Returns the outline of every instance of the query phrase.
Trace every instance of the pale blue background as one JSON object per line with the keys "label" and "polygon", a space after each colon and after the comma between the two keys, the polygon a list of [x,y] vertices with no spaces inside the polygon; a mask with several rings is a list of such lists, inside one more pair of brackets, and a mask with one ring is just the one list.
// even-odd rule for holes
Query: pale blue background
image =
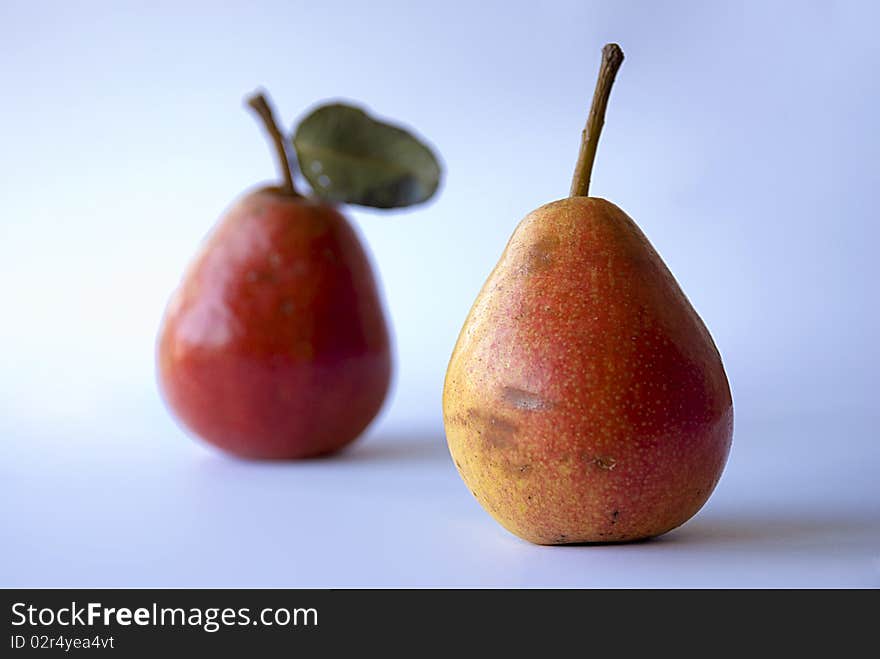
{"label": "pale blue background", "polygon": [[[0,3],[0,439],[0,585],[880,585],[880,504],[877,390],[878,101],[880,97],[880,11],[873,2],[322,2],[8,2]],[[622,547],[552,549],[531,547],[502,531],[472,500],[446,457],[439,398],[446,362],[469,306],[517,222],[530,209],[566,194],[603,42],[618,40],[627,56],[612,97],[591,191],[617,203],[640,223],[710,328],[725,359],[735,398],[737,427],[731,463],[713,499],[693,522],[658,542]],[[397,339],[396,386],[382,416],[359,445],[337,460],[295,465],[254,465],[227,459],[186,438],[163,409],[154,385],[152,345],[163,306],[202,236],[238,193],[275,175],[270,150],[240,99],[259,84],[267,86],[288,126],[316,101],[343,96],[410,125],[434,142],[448,172],[439,198],[427,208],[388,215],[351,211],[377,264]]]}

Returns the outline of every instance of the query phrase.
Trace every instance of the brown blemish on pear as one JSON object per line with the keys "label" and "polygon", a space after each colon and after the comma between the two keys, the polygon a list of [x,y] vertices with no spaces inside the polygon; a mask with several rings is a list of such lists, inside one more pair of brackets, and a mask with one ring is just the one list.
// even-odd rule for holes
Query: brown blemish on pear
{"label": "brown blemish on pear", "polygon": [[552,405],[538,394],[515,387],[505,386],[501,390],[501,398],[504,402],[517,409],[533,411],[546,409]]}
{"label": "brown blemish on pear", "polygon": [[526,275],[534,273],[538,273],[548,269],[552,263],[555,251],[559,245],[559,239],[553,236],[548,236],[529,248],[528,254],[522,267],[521,272]]}

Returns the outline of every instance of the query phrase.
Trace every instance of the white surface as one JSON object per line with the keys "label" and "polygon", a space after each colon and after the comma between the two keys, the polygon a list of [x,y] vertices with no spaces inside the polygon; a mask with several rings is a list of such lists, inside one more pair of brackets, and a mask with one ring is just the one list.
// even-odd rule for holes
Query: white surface
{"label": "white surface", "polygon": [[[485,2],[187,2],[115,3],[4,0],[0,8],[0,297],[0,585],[878,585],[877,371],[878,186],[879,3],[489,1]],[[617,203],[641,225],[709,327],[724,358],[738,414],[730,467],[708,506],[690,524],[659,541],[622,547],[538,548],[521,542],[498,527],[471,498],[446,457],[440,422],[440,395],[446,364],[468,309],[519,219],[535,207],[566,194],[603,44],[616,39],[626,52],[603,132],[591,190]],[[271,152],[241,98],[259,84],[268,88],[287,127],[319,100],[343,97],[412,127],[432,142],[444,159],[447,175],[435,203],[390,215],[347,209],[373,255],[396,338],[396,387],[380,423],[351,452],[331,461],[271,466],[230,461],[184,438],[156,399],[152,348],[163,307],[202,237],[238,193],[274,175]]]}
{"label": "white surface", "polygon": [[131,418],[127,429],[75,443],[73,436],[29,437],[3,458],[0,491],[4,505],[0,586],[548,586],[553,587],[880,586],[880,511],[876,470],[880,462],[875,421],[803,419],[782,423],[739,423],[727,472],[708,505],[687,525],[657,540],[629,545],[535,547],[507,533],[480,508],[455,473],[441,432],[376,431],[336,458],[296,464],[248,463],[226,458],[185,438],[168,421]]}

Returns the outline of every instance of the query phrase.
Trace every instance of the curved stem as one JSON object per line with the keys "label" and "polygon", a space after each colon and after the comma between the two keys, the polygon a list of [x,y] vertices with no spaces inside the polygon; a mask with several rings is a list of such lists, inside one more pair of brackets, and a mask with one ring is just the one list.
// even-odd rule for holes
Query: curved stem
{"label": "curved stem", "polygon": [[580,150],[571,186],[570,196],[588,196],[591,174],[611,90],[617,72],[624,60],[624,54],[618,45],[613,42],[604,46],[602,53],[602,61],[596,86],[586,125],[582,133]]}
{"label": "curved stem", "polygon": [[291,166],[285,147],[285,139],[276,122],[272,108],[268,100],[262,92],[257,92],[245,100],[248,106],[255,111],[262,121],[273,142],[276,151],[277,163],[283,177],[283,184],[280,188],[282,192],[294,196],[299,196],[294,184]]}

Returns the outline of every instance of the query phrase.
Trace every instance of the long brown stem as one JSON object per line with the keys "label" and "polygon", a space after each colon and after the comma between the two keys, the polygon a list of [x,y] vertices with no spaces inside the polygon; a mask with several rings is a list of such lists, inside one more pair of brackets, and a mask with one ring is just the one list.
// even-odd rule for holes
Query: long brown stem
{"label": "long brown stem", "polygon": [[602,61],[592,103],[585,127],[582,133],[581,144],[572,182],[570,196],[588,196],[592,170],[612,86],[617,72],[624,60],[624,54],[618,45],[613,42],[604,46],[602,53]]}
{"label": "long brown stem", "polygon": [[293,196],[299,196],[294,184],[291,166],[285,146],[285,138],[278,126],[271,106],[263,92],[257,92],[246,99],[247,105],[256,112],[262,121],[273,142],[276,152],[277,163],[283,177],[283,184],[280,191]]}

